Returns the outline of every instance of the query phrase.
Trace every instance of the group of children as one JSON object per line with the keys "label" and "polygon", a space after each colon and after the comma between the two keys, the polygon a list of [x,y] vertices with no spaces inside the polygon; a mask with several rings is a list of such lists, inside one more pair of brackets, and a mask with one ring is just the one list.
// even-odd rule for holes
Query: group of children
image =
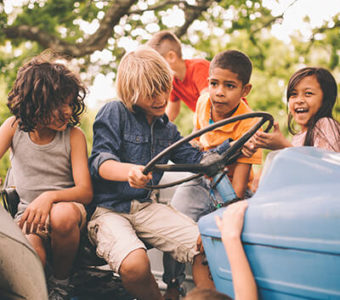
{"label": "group of children", "polygon": [[[20,69],[8,99],[8,107],[13,115],[0,126],[0,157],[11,148],[11,167],[9,183],[15,186],[20,198],[16,220],[45,265],[47,249],[51,249],[52,274],[48,281],[50,299],[68,299],[68,287],[73,261],[78,250],[80,233],[89,218],[87,226],[89,239],[96,247],[97,255],[105,259],[113,270],[120,274],[124,287],[138,299],[164,299],[151,272],[145,242],[171,256],[166,258],[164,279],[169,288],[178,289],[183,278],[183,266],[166,268],[170,264],[192,262],[194,282],[203,291],[214,289],[207,264],[202,264],[203,256],[198,247],[199,233],[196,221],[213,209],[209,197],[209,180],[205,178],[179,186],[172,200],[171,206],[157,203],[155,193],[145,187],[149,184],[158,184],[163,174],[162,170],[144,174],[144,166],[158,153],[181,138],[176,126],[170,122],[166,112],[170,104],[178,105],[182,95],[177,93],[182,84],[192,92],[195,131],[225,118],[251,112],[245,98],[251,90],[250,80],[252,65],[248,57],[239,51],[229,50],[216,55],[211,63],[200,61],[191,63],[182,59],[178,39],[170,32],[160,32],[148,44],[126,54],[122,59],[118,68],[116,86],[119,101],[113,101],[103,106],[97,114],[93,127],[93,144],[91,156],[88,161],[84,134],[76,126],[83,111],[86,90],[78,77],[62,64],[52,60],[44,54],[34,58]],[[289,128],[295,133],[291,120],[300,127],[299,133],[295,134],[292,143],[285,139],[276,123],[272,133],[258,132],[243,148],[243,155],[229,167],[228,176],[238,197],[244,199],[251,196],[252,164],[260,164],[262,157],[260,148],[275,149],[303,145],[314,146],[340,152],[340,124],[331,116],[337,95],[337,85],[330,72],[322,68],[303,68],[295,73],[288,83],[287,98],[289,110]],[[247,200],[229,206],[222,219],[217,220],[232,268],[236,299],[256,299],[256,286],[243,250],[240,237]],[[207,152],[222,153],[229,148],[229,138],[236,140],[254,124],[254,120],[243,120],[216,129],[201,136],[194,147],[188,142],[162,158],[160,163],[199,163]],[[175,119],[178,107],[168,113]],[[208,70],[196,73],[200,65]],[[194,90],[190,85],[193,80],[197,86]]]}

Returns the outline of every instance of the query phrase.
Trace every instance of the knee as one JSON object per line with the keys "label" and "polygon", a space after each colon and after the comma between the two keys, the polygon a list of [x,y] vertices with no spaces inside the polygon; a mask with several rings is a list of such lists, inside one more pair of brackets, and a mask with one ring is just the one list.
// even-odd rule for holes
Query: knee
{"label": "knee", "polygon": [[58,203],[53,205],[50,215],[50,225],[53,232],[61,234],[67,234],[71,232],[76,228],[78,228],[80,221],[80,213],[77,207],[72,203]]}
{"label": "knee", "polygon": [[150,264],[148,257],[144,249],[138,249],[133,251],[123,260],[119,269],[119,273],[123,281],[128,282],[134,282],[143,281],[151,273]]}

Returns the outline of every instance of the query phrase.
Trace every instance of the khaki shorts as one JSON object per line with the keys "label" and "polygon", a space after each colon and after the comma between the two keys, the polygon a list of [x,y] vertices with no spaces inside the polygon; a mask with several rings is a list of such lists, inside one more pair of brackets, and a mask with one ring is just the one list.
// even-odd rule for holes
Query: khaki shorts
{"label": "khaki shorts", "polygon": [[98,256],[103,258],[107,261],[114,272],[119,273],[119,269],[122,262],[129,253],[140,248],[146,249],[143,241],[164,252],[169,252],[176,261],[183,262],[193,262],[193,257],[199,253],[196,248],[196,244],[199,234],[198,226],[193,220],[171,207],[167,205],[156,203],[142,203],[135,200],[132,201],[130,213],[118,213],[102,207],[97,207],[88,225],[88,232],[90,241],[97,246],[96,252]]}
{"label": "khaki shorts", "polygon": [[[51,231],[49,218],[47,218],[46,223],[46,225],[44,229],[40,228],[34,233],[31,233],[37,235],[45,241],[49,239]],[[79,209],[81,217],[79,224],[79,227],[81,231],[84,227],[85,229],[86,222],[86,218],[87,214],[84,205],[78,202],[70,202],[73,204]],[[18,224],[22,215],[18,216],[15,220]],[[25,234],[26,223],[25,223],[22,230]]]}

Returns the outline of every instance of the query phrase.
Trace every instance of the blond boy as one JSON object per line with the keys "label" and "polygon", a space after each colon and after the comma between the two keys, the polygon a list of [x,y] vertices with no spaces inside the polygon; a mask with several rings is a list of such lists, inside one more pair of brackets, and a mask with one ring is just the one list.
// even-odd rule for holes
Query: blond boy
{"label": "blond boy", "polygon": [[[202,257],[195,247],[199,234],[196,224],[190,219],[168,206],[153,202],[153,193],[144,187],[150,182],[156,185],[161,179],[163,172],[155,171],[146,175],[142,172],[146,163],[165,148],[181,138],[176,126],[169,122],[165,112],[171,88],[172,79],[171,72],[165,60],[154,50],[148,47],[141,47],[135,51],[125,54],[119,66],[117,76],[117,90],[120,101],[113,101],[105,105],[99,112],[94,123],[93,148],[89,163],[94,187],[94,203],[96,207],[88,226],[90,240],[97,246],[97,254],[105,259],[114,271],[120,274],[124,286],[133,295],[139,299],[163,299],[150,269],[150,264],[143,241],[163,251],[171,254],[177,261],[193,263],[194,280],[197,285],[212,288],[214,283],[209,279],[208,268],[201,264]],[[167,163],[169,159],[178,163],[198,163],[204,154],[187,143],[173,151],[167,156],[161,159],[158,163]],[[217,151],[223,151],[230,146],[225,142]]]}

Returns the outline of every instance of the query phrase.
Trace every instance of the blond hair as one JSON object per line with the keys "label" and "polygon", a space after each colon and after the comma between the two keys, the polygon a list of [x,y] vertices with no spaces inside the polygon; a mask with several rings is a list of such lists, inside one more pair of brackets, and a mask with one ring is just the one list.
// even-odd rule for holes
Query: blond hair
{"label": "blond hair", "polygon": [[137,104],[138,99],[150,99],[161,94],[161,93],[170,91],[172,86],[172,76],[171,71],[166,61],[161,55],[151,48],[146,46],[141,46],[136,50],[125,54],[120,63],[118,68],[116,85],[117,89],[117,94],[120,99],[130,111],[133,111],[133,105]]}
{"label": "blond hair", "polygon": [[174,51],[179,58],[182,58],[182,54],[181,43],[177,36],[173,33],[169,31],[164,30],[157,33],[153,35],[151,39],[146,44],[154,49],[163,56],[164,56],[170,51]]}

